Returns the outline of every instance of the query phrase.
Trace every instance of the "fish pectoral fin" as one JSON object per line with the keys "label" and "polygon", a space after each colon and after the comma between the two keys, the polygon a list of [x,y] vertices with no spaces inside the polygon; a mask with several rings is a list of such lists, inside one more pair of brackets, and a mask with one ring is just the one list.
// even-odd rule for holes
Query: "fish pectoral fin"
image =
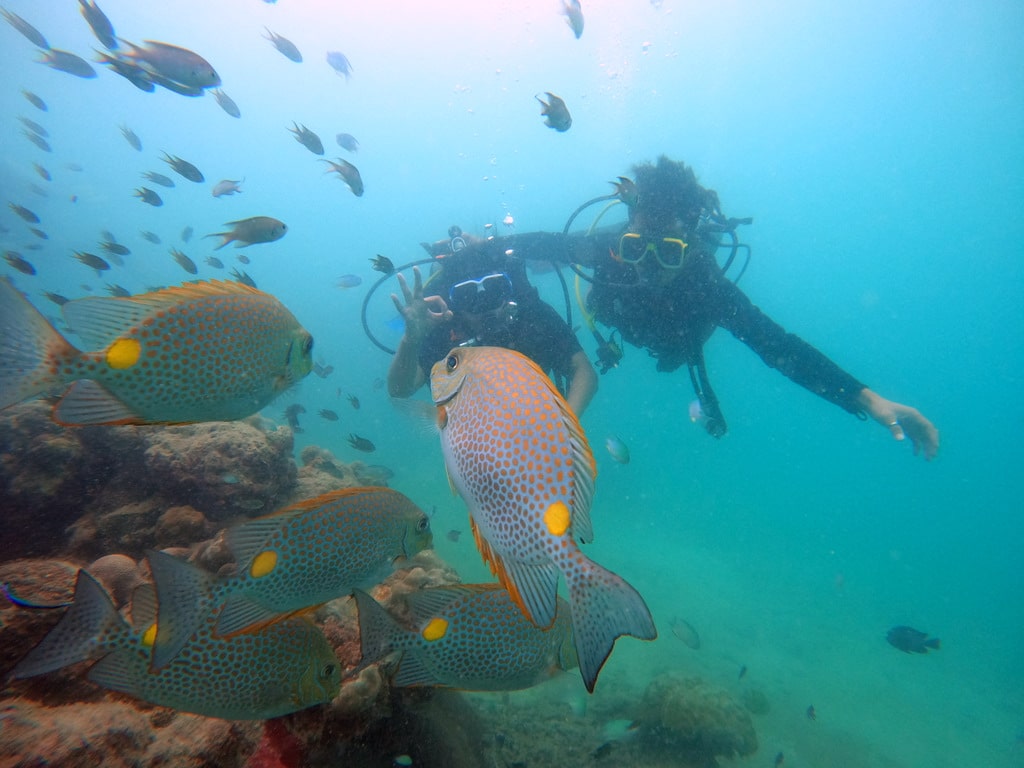
{"label": "fish pectoral fin", "polygon": [[432,687],[437,685],[441,682],[436,675],[431,672],[424,663],[424,654],[417,649],[409,649],[404,651],[399,662],[399,666],[391,682],[394,687]]}
{"label": "fish pectoral fin", "polygon": [[87,676],[89,680],[102,687],[119,692],[137,696],[139,691],[140,681],[139,677],[140,669],[134,658],[133,651],[126,649],[118,649],[106,656],[91,668]]}
{"label": "fish pectoral fin", "polygon": [[91,380],[80,380],[73,383],[54,409],[53,418],[60,424],[68,426],[141,424],[146,421],[99,383]]}

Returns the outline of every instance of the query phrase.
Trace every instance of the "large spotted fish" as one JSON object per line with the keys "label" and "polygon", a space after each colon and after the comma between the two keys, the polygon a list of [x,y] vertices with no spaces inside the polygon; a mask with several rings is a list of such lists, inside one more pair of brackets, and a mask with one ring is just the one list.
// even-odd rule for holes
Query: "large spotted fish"
{"label": "large spotted fish", "polygon": [[359,618],[362,665],[371,663],[394,651],[402,651],[402,656],[392,681],[394,686],[436,686],[478,691],[517,690],[533,686],[577,665],[568,606],[560,597],[554,624],[548,629],[539,628],[527,619],[505,589],[495,583],[427,588],[411,593],[406,600],[414,627],[407,630],[370,596],[358,589],[354,592]]}
{"label": "large spotted fish", "polygon": [[[340,669],[336,656],[320,630],[305,618],[296,617],[232,639],[217,638],[210,618],[170,664],[155,673],[149,670],[150,653],[155,629],[148,623],[134,629],[122,618],[101,586],[85,571],[79,571],[73,603],[55,627],[11,672],[13,678],[32,677],[82,661],[99,659],[87,676],[96,684],[159,705],[186,712],[227,719],[264,719],[276,717],[332,700],[340,688]],[[132,615],[153,612],[139,607],[139,601],[152,602],[151,590],[139,588],[133,601]]]}
{"label": "large spotted fish", "polygon": [[148,554],[159,600],[158,626],[152,662],[155,670],[171,661],[212,611],[219,611],[214,631],[228,637],[279,621],[296,612],[348,594],[355,587],[370,587],[388,575],[397,558],[409,559],[433,543],[428,516],[405,495],[388,488],[358,487],[331,492],[293,505],[266,516],[242,523],[227,532],[225,540],[240,565],[237,575],[220,579],[168,554],[155,551]]}
{"label": "large spotted fish", "polygon": [[307,375],[312,368],[312,337],[275,297],[233,281],[196,282],[130,297],[90,297],[68,302],[62,307],[64,319],[91,351],[75,349],[7,280],[0,280],[0,409],[44,393],[65,392],[53,411],[55,421],[69,425],[179,423],[240,419],[249,416]]}
{"label": "large spotted fish", "polygon": [[651,640],[657,636],[651,615],[641,596],[627,582],[583,555],[575,540],[590,541],[592,533],[589,511],[597,468],[584,434],[574,414],[547,377],[531,360],[512,350],[492,347],[457,347],[431,369],[431,396],[437,408],[443,452],[450,480],[469,508],[473,533],[484,558],[528,618],[542,628],[554,622],[559,572],[568,584],[574,637],[581,673],[590,692],[616,638],[625,634]]}

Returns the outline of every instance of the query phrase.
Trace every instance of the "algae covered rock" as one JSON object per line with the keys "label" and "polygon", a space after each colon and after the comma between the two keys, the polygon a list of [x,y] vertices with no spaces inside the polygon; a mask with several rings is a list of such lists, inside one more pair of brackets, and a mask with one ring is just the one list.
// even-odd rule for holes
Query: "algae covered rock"
{"label": "algae covered rock", "polygon": [[680,753],[689,760],[702,765],[717,766],[716,758],[751,755],[758,749],[758,740],[749,712],[726,691],[698,678],[683,678],[665,676],[653,681],[644,692],[640,707],[640,715],[636,719],[645,740],[651,747],[660,747]]}

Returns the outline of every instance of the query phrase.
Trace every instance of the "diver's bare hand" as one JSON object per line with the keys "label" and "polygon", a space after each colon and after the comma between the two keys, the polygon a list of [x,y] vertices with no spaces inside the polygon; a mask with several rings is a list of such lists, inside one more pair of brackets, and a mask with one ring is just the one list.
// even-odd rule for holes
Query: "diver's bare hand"
{"label": "diver's bare hand", "polygon": [[939,447],[939,433],[935,426],[915,408],[885,399],[868,389],[861,391],[861,404],[874,420],[889,429],[895,440],[902,441],[909,437],[913,445],[914,456],[923,453],[925,460],[930,460],[936,457]]}
{"label": "diver's bare hand", "polygon": [[411,340],[419,342],[438,324],[450,321],[453,314],[442,297],[438,295],[424,297],[422,277],[418,267],[413,267],[414,280],[412,291],[401,272],[397,276],[404,300],[404,306],[397,294],[390,294],[395,306],[405,321],[405,335]]}

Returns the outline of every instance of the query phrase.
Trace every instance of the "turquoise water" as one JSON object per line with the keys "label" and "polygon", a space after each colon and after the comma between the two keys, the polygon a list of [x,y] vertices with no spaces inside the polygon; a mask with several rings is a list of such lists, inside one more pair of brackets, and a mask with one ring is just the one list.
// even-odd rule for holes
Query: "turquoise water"
{"label": "turquoise water", "polygon": [[[161,90],[147,95],[106,71],[88,82],[35,64],[32,45],[6,24],[0,25],[0,187],[5,198],[38,212],[49,240],[36,240],[5,207],[3,247],[21,252],[40,272],[30,278],[8,270],[46,313],[45,289],[75,297],[116,282],[135,292],[189,278],[166,253],[173,244],[201,263],[216,243],[199,237],[234,219],[269,214],[289,224],[283,241],[249,248],[248,274],[290,306],[316,338],[316,357],[337,368],[329,379],[309,378],[266,410],[275,419],[290,401],[307,407],[297,445],[320,444],[347,461],[368,458],[347,447],[350,431],[371,438],[379,448],[369,459],[396,469],[393,485],[436,514],[434,530],[467,529],[464,506],[448,490],[437,442],[374,387],[389,361],[362,333],[359,314],[377,252],[401,263],[423,257],[419,242],[440,238],[452,222],[476,233],[512,214],[516,231],[558,230],[582,201],[611,191],[608,181],[662,152],[693,165],[703,185],[717,189],[726,215],[755,217],[744,235],[755,256],[741,286],[764,311],[827,353],[883,395],[917,407],[942,430],[941,456],[927,464],[875,425],[861,423],[782,378],[723,331],[706,348],[710,372],[731,429],[715,442],[686,418],[692,394],[685,374],[658,375],[643,350],[629,349],[621,367],[601,378],[601,390],[583,421],[599,460],[592,557],[625,576],[646,596],[663,636],[655,643],[621,640],[597,688],[644,684],[663,671],[699,674],[726,687],[757,684],[773,703],[759,727],[758,765],[784,749],[787,765],[1008,766],[1024,764],[1024,636],[1019,471],[1021,336],[1024,62],[1019,43],[1024,14],[1017,3],[864,3],[841,9],[814,3],[585,3],[586,30],[576,41],[552,2],[350,4],[293,0],[148,3],[107,0],[102,8],[127,40],[161,39],[198,51],[216,67],[243,117],[233,120],[208,96],[192,100]],[[6,2],[45,33],[52,45],[87,56],[97,44],[73,4]],[[206,173],[206,185],[177,180],[157,210],[131,197],[143,171],[167,172],[161,151],[187,158]],[[361,170],[367,193],[358,199],[286,131],[294,120],[319,133],[330,157],[344,156]],[[70,258],[71,250],[94,250],[105,228],[134,252],[102,280]],[[900,655],[883,638],[893,624],[910,624],[942,638],[942,650],[924,657]],[[564,135],[543,127],[534,95],[546,90],[565,98],[575,123]],[[488,576],[467,535],[457,544],[439,536],[438,548],[470,581]],[[389,344],[398,338],[385,324],[394,314],[382,290],[371,303],[371,327]],[[306,61],[292,64],[261,38],[264,25],[296,42]],[[21,137],[20,114],[46,126],[54,152],[44,154]],[[704,647],[692,652],[667,630],[677,615],[699,628]],[[631,447],[632,464],[616,465],[602,448],[608,434],[617,434]],[[343,50],[355,69],[348,83],[323,61],[326,50]],[[220,178],[244,179],[242,195],[214,200],[208,190]],[[350,155],[333,143],[338,131],[356,135],[361,149]],[[130,126],[144,142],[139,154],[120,137],[119,124]],[[23,100],[23,87],[48,101],[47,114]],[[334,282],[351,272],[364,284],[342,291]],[[318,408],[338,410],[340,422],[320,421]],[[164,245],[147,244],[138,231],[156,231]],[[538,278],[550,298],[559,298],[551,278]],[[52,172],[51,183],[37,177],[33,161]],[[811,728],[803,713],[810,703],[819,715]],[[188,244],[177,236],[186,225],[197,233]],[[202,263],[200,277],[224,275]],[[236,250],[218,251],[230,268]]]}

